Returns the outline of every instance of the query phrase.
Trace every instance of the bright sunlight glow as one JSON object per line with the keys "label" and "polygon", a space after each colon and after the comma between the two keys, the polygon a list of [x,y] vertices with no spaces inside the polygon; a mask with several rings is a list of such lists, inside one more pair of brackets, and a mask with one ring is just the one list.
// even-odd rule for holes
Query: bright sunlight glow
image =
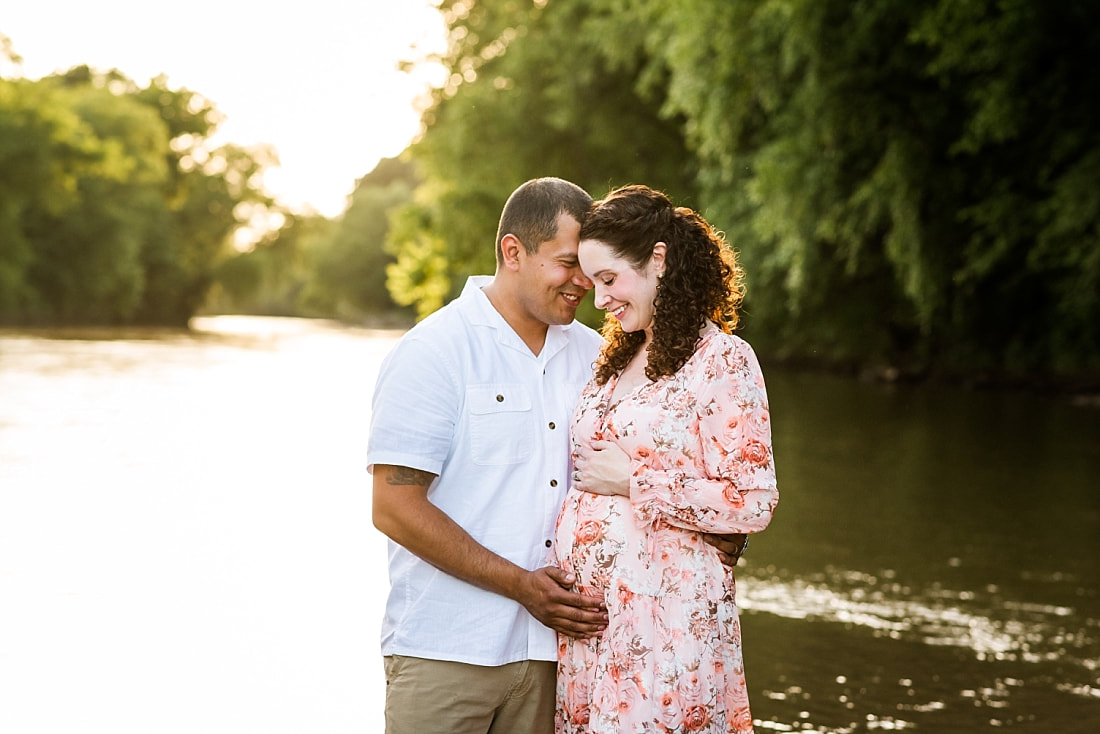
{"label": "bright sunlight glow", "polygon": [[187,88],[208,98],[226,118],[212,142],[273,146],[281,165],[269,168],[264,180],[268,191],[291,210],[335,216],[342,212],[357,179],[370,172],[380,159],[397,155],[413,140],[420,126],[416,103],[439,78],[439,68],[424,64],[407,73],[398,70],[399,61],[416,61],[442,49],[444,28],[440,15],[430,0],[317,0],[292,4],[242,0],[193,0],[185,5],[152,3],[142,0],[60,0],[56,2],[8,2],[0,16],[0,35],[6,35],[23,61],[21,68],[3,70],[4,75],[35,79],[82,64],[103,72],[115,68],[142,85],[162,73],[172,88]]}

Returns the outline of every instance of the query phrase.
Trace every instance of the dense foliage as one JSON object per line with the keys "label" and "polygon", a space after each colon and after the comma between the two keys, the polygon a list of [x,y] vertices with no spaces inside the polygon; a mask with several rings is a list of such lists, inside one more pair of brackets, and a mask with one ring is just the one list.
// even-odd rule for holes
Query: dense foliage
{"label": "dense foliage", "polygon": [[[285,214],[285,225],[242,254],[230,246],[234,232],[257,210],[272,209],[256,178],[272,154],[208,143],[220,117],[209,100],[156,79],[143,89],[121,74],[79,69],[38,81],[0,77],[0,323],[183,323],[200,308],[363,319],[428,314],[459,292],[467,274],[493,272],[493,237],[502,203],[519,182],[554,174],[575,181],[596,196],[625,183],[647,183],[701,212],[728,235],[749,274],[744,329],[760,352],[776,357],[902,374],[1100,384],[1100,73],[1100,4],[1066,0],[877,0],[439,0],[448,30],[447,81],[426,103],[422,134],[400,160],[389,160],[359,181],[342,217]],[[588,301],[581,317],[593,323],[600,317]],[[14,54],[0,36],[0,63]]]}
{"label": "dense foliage", "polygon": [[[169,88],[161,77],[141,88],[118,71],[102,73],[78,66],[63,74],[36,80],[0,78],[0,324],[105,324],[138,323],[184,325],[201,305],[213,280],[216,264],[240,223],[242,205],[268,205],[254,178],[269,160],[267,152],[229,145],[214,148],[207,143],[220,118],[213,105],[197,93]],[[5,43],[5,55],[14,55]]]}
{"label": "dense foliage", "polygon": [[396,259],[385,250],[390,215],[409,202],[417,180],[412,164],[395,159],[383,159],[372,172],[358,180],[343,214],[331,221],[319,215],[285,214],[286,224],[261,240],[255,247],[225,260],[218,270],[217,287],[207,307],[220,312],[237,312],[274,315],[332,317],[351,322],[406,325],[412,322],[412,311],[396,305],[386,287],[386,270]]}
{"label": "dense foliage", "polygon": [[[434,102],[423,118],[427,130],[411,151],[425,179],[415,193],[415,204],[398,215],[390,244],[398,259],[389,281],[396,300],[415,304],[422,316],[458,293],[468,273],[491,273],[494,268],[493,238],[503,202],[518,183],[533,177],[551,175],[574,181],[591,192],[607,191],[610,186],[643,181],[690,201],[695,195],[695,162],[681,134],[683,119],[662,114],[666,84],[659,78],[642,80],[643,57],[632,54],[611,60],[602,50],[609,40],[601,29],[588,26],[593,14],[586,3],[446,2],[440,4],[450,26],[450,50],[445,61],[452,72],[450,82],[434,93]],[[607,15],[607,23],[626,24],[626,20]]]}
{"label": "dense foliage", "polygon": [[614,185],[637,180],[667,190],[677,201],[695,206],[726,232],[741,254],[750,277],[746,322],[755,344],[777,356],[904,371],[1004,378],[1046,376],[1094,381],[1100,370],[1100,264],[1100,74],[1094,60],[1100,47],[1100,5],[1066,0],[996,0],[852,3],[847,0],[446,0],[440,4],[451,35],[445,62],[452,76],[425,114],[425,135],[411,150],[425,177],[390,241],[399,261],[389,282],[395,296],[428,312],[454,293],[467,273],[492,269],[491,240],[500,205],[516,183],[536,175],[563,175],[599,195]]}

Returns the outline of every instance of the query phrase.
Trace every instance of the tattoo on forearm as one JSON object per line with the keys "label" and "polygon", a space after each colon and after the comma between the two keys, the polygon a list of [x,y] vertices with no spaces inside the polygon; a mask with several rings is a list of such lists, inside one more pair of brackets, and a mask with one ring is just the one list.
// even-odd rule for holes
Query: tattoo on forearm
{"label": "tattoo on forearm", "polygon": [[387,483],[392,486],[403,485],[426,486],[431,483],[435,475],[429,472],[401,466],[393,466],[387,474]]}

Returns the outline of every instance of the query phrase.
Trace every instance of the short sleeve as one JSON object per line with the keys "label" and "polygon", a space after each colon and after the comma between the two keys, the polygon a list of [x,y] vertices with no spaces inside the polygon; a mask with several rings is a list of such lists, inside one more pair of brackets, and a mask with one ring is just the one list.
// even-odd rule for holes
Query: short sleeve
{"label": "short sleeve", "polygon": [[418,339],[405,337],[384,360],[377,380],[373,396],[367,456],[368,470],[372,471],[375,464],[397,465],[439,474],[451,448],[462,394],[445,354]]}

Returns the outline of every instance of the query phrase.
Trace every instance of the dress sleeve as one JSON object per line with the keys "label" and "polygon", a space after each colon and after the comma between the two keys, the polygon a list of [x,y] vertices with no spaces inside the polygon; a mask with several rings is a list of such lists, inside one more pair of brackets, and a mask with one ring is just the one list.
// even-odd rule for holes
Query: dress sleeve
{"label": "dress sleeve", "polygon": [[661,521],[670,525],[696,531],[722,533],[758,533],[769,524],[778,500],[772,451],[769,408],[764,382],[756,356],[746,342],[734,336],[716,338],[717,345],[693,367],[695,374],[686,377],[683,410],[664,414],[674,423],[649,455],[644,452],[633,458],[630,497],[639,520],[646,525]]}

